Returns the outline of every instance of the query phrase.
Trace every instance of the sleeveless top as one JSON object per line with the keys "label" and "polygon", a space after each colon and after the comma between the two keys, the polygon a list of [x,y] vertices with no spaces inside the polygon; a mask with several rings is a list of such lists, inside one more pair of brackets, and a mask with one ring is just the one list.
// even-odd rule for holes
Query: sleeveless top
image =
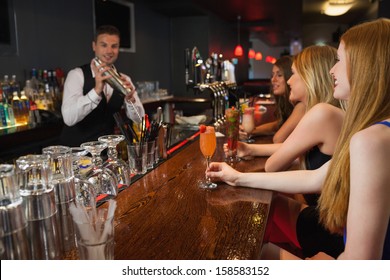
{"label": "sleeveless top", "polygon": [[[320,252],[324,252],[332,257],[337,258],[344,250],[344,244],[342,235],[330,233],[319,221],[319,211],[317,207],[317,204],[320,194],[303,194],[304,198],[309,206],[304,209],[299,213],[296,224],[296,235],[304,257],[311,257]],[[305,158],[306,168],[309,170],[317,169],[331,159],[331,156],[321,152],[317,145],[307,152]]]}
{"label": "sleeveless top", "polygon": [[[387,231],[385,237],[384,245],[383,249],[382,258],[384,260],[390,260],[390,219],[387,226]],[[390,122],[388,121],[381,121],[374,124],[380,124],[390,127]],[[347,238],[346,228],[344,231],[344,243],[346,243],[346,236]]]}
{"label": "sleeveless top", "polygon": [[[74,146],[78,146],[82,143],[89,141],[96,141],[99,136],[113,134],[114,130],[115,121],[113,114],[120,111],[124,101],[124,96],[114,89],[113,93],[108,103],[104,94],[102,99],[97,107],[90,112],[84,119],[72,126],[64,125],[60,138],[61,144],[72,147]],[[85,95],[94,87],[95,83],[89,63],[79,67],[82,69],[84,77],[83,94]]]}
{"label": "sleeveless top", "polygon": [[[306,168],[308,170],[312,170],[316,169],[320,167],[324,164],[331,159],[332,156],[330,155],[325,154],[321,152],[318,146],[315,146],[307,153],[305,158]],[[319,197],[319,194],[305,194],[303,195],[305,199],[307,204],[311,206],[315,206],[317,205],[317,201]]]}

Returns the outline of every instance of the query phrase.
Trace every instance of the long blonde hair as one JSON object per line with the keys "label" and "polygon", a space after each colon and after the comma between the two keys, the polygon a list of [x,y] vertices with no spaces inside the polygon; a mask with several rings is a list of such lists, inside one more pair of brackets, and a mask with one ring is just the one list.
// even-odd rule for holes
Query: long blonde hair
{"label": "long blonde hair", "polygon": [[328,103],[338,107],[340,107],[340,102],[333,97],[334,82],[329,72],[330,70],[336,62],[337,56],[337,51],[334,47],[328,46],[309,46],[302,50],[294,59],[294,64],[296,69],[304,83],[307,90],[307,103],[306,112],[308,110],[318,103]]}
{"label": "long blonde hair", "polygon": [[[334,90],[334,82],[329,70],[333,67],[337,60],[337,50],[333,47],[325,45],[326,46],[313,46],[315,45],[304,48],[294,59],[294,65],[302,80],[304,82],[307,94],[307,100],[306,111],[310,110],[315,105],[319,103],[327,103],[335,106],[339,108],[341,107],[340,101],[334,98],[333,94]],[[299,159],[301,169],[306,169],[306,154],[302,154]]]}
{"label": "long blonde hair", "polygon": [[345,118],[333,158],[324,185],[319,201],[320,221],[332,232],[341,233],[346,225],[350,188],[350,159],[349,146],[351,138],[354,134],[372,125],[377,122],[390,117],[390,19],[378,19],[377,20],[360,24],[349,29],[341,38],[345,48],[347,63],[347,73],[350,86],[350,95]]}

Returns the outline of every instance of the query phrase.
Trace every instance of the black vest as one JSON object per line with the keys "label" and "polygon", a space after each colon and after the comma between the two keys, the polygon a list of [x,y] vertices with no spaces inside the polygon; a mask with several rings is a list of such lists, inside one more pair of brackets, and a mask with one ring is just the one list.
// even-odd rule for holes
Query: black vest
{"label": "black vest", "polygon": [[[115,122],[113,114],[120,111],[124,101],[124,98],[122,94],[115,90],[114,91],[108,103],[104,95],[99,105],[82,120],[73,126],[64,125],[61,136],[61,144],[71,147],[76,147],[85,142],[92,141],[96,141],[100,136],[104,135],[113,134]],[[95,85],[95,81],[92,76],[92,72],[89,63],[80,67],[82,69],[84,76],[83,94],[86,95]]]}

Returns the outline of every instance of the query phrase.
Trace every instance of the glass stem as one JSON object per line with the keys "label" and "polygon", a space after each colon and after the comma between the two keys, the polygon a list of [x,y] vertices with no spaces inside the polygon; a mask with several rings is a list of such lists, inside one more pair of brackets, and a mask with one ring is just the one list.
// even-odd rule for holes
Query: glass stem
{"label": "glass stem", "polygon": [[[207,169],[209,168],[210,160],[211,158],[210,157],[206,157],[206,161]],[[209,178],[206,174],[206,184],[209,185],[211,184],[211,181],[210,176]]]}

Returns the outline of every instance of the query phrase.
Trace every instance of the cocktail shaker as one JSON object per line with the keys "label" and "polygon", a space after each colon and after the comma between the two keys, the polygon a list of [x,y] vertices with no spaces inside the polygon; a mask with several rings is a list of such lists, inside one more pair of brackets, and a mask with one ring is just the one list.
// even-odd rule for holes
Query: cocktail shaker
{"label": "cocktail shaker", "polygon": [[[126,87],[120,77],[120,74],[113,68],[111,68],[102,73],[105,76],[111,76],[110,78],[106,80],[112,88],[116,89],[117,90],[124,96],[125,96],[133,90],[127,87]],[[127,100],[127,102],[131,104],[137,115],[140,121],[142,121],[142,117],[140,115],[137,109],[133,103],[131,101]],[[102,66],[102,62],[101,61],[98,57],[94,57],[94,62],[97,67],[101,67]]]}
{"label": "cocktail shaker", "polygon": [[27,155],[21,157],[16,160],[16,170],[17,184],[19,187],[27,222],[27,234],[29,242],[31,255],[31,259],[61,259],[61,244],[58,223],[56,215],[57,211],[55,197],[54,187],[51,181],[52,177],[49,158],[47,155]]}
{"label": "cocktail shaker", "polygon": [[72,250],[76,245],[75,231],[74,230],[72,217],[69,211],[70,204],[74,202],[76,197],[75,188],[75,183],[73,171],[72,151],[70,147],[64,146],[51,146],[43,148],[42,153],[49,156],[52,178],[51,182],[54,186],[54,190],[57,210],[57,220],[59,224],[59,232],[61,244],[61,248],[65,252]]}
{"label": "cocktail shaker", "polygon": [[[108,76],[108,75],[112,76],[110,78],[106,80],[111,86],[112,87],[116,89],[125,96],[132,91],[127,87],[126,87],[121,79],[119,74],[115,69],[111,68],[110,69],[105,71],[103,74],[104,76]],[[95,65],[99,68],[102,64],[101,60],[97,57],[95,57],[94,60]]]}
{"label": "cocktail shaker", "polygon": [[16,182],[15,171],[14,165],[6,164],[1,164],[0,167],[0,259],[2,260],[9,259],[7,260],[20,259],[31,259],[27,236],[27,222],[24,211],[23,212],[22,202]]}

